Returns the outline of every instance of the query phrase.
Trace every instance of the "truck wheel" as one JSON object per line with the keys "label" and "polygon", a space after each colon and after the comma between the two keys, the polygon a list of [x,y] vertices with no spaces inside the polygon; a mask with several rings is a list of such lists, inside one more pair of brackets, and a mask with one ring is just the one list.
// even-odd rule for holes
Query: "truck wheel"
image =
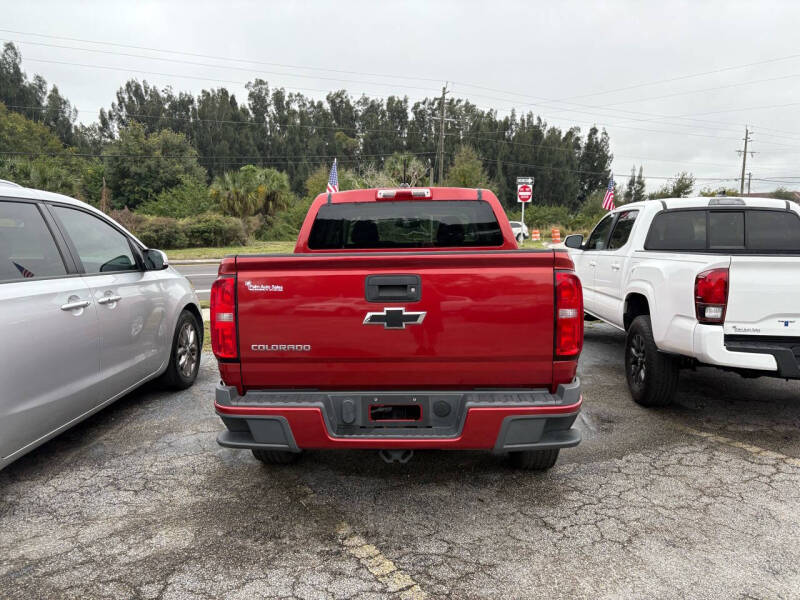
{"label": "truck wheel", "polygon": [[173,337],[171,355],[167,368],[160,380],[162,384],[174,389],[185,389],[193,385],[198,373],[201,354],[201,344],[200,329],[196,318],[189,310],[183,310],[179,317]]}
{"label": "truck wheel", "polygon": [[297,461],[300,457],[300,453],[294,452],[276,450],[256,449],[252,449],[252,452],[255,458],[266,464],[291,464]]}
{"label": "truck wheel", "polygon": [[545,450],[535,450],[512,452],[509,455],[510,463],[516,468],[527,470],[547,470],[554,466],[559,454],[559,449],[547,449]]}
{"label": "truck wheel", "polygon": [[642,315],[635,318],[628,331],[625,354],[625,367],[628,386],[633,400],[644,407],[660,407],[667,406],[673,401],[677,388],[679,372],[677,363],[674,358],[659,351],[653,339],[650,317]]}

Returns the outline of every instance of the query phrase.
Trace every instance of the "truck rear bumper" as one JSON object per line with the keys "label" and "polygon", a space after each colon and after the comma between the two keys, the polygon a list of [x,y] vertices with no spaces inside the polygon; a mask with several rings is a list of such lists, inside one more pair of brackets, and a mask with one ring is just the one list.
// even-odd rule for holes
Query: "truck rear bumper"
{"label": "truck rear bumper", "polygon": [[[569,384],[560,385],[555,393],[543,390],[442,391],[398,392],[367,391],[326,393],[318,392],[249,391],[241,397],[233,387],[217,385],[215,407],[227,428],[217,439],[220,445],[228,447],[298,451],[305,449],[435,449],[488,450],[498,453],[523,450],[546,449],[577,446],[581,439],[580,432],[572,427],[582,404],[579,378]],[[420,418],[413,424],[389,421],[377,423],[369,420],[369,405],[420,405]]]}
{"label": "truck rear bumper", "polygon": [[729,344],[727,338],[731,337],[724,334],[723,327],[716,325],[709,325],[697,324],[694,330],[694,356],[702,363],[710,365],[730,368],[777,372],[778,366],[775,356],[766,349],[746,348],[741,345]]}

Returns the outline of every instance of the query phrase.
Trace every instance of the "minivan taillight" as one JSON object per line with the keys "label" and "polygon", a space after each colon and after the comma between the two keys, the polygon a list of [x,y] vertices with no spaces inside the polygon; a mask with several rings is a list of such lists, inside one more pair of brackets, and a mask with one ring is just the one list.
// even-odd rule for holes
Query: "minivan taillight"
{"label": "minivan taillight", "polygon": [[706,324],[723,324],[727,307],[729,268],[718,268],[702,272],[697,275],[695,281],[695,301],[696,315],[698,322]]}
{"label": "minivan taillight", "polygon": [[210,317],[211,323],[210,328],[213,354],[218,358],[233,359],[238,358],[238,348],[235,297],[236,276],[222,276],[212,283],[210,295]]}
{"label": "minivan taillight", "polygon": [[583,343],[583,310],[582,289],[580,281],[573,271],[555,271],[555,359],[576,359],[581,351]]}

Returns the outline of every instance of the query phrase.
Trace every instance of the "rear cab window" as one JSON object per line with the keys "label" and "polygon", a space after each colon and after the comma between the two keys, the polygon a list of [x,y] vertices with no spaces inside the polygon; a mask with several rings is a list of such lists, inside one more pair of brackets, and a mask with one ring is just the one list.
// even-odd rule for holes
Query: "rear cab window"
{"label": "rear cab window", "polygon": [[349,202],[324,204],[320,207],[310,231],[308,247],[314,250],[415,248],[460,247],[498,247],[503,245],[504,241],[500,226],[490,204],[479,200],[447,200],[427,201],[413,200],[406,201]]}
{"label": "rear cab window", "polygon": [[68,273],[52,234],[36,204],[32,203],[8,201],[0,201],[0,282],[4,282],[64,276]]}
{"label": "rear cab window", "polygon": [[704,209],[671,210],[657,214],[651,225],[645,244],[645,250],[698,252],[763,253],[800,253],[800,217],[792,211],[750,208],[736,210]]}

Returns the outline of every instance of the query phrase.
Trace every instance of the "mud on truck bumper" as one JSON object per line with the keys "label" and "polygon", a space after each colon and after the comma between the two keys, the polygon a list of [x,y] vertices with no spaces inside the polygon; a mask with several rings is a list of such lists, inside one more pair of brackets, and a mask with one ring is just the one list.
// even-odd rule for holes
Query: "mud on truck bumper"
{"label": "mud on truck bumper", "polygon": [[217,439],[219,445],[235,448],[281,450],[298,452],[304,449],[436,449],[487,450],[498,453],[577,446],[581,439],[580,432],[572,427],[581,406],[580,380],[576,377],[571,383],[559,385],[554,394],[545,389],[466,391],[372,391],[340,392],[251,390],[240,396],[235,387],[217,385],[215,408],[227,428]]}

